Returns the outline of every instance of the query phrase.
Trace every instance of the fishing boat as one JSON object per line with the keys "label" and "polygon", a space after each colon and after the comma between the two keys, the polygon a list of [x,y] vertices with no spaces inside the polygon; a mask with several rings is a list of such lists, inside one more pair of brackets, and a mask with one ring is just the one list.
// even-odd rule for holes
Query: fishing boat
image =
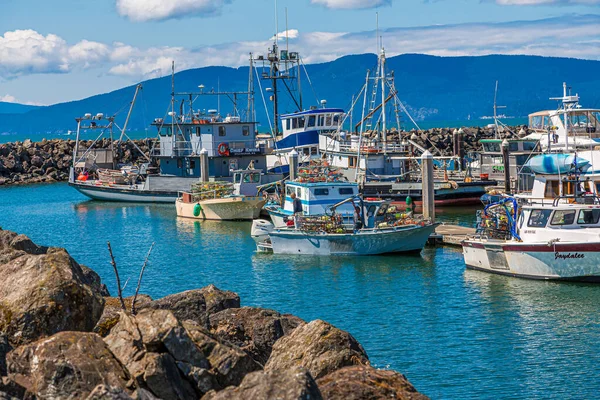
{"label": "fishing boat", "polygon": [[181,192],[176,202],[177,217],[205,220],[251,220],[259,217],[262,208],[267,200],[265,196],[256,196],[256,188],[260,183],[261,171],[255,170],[240,170],[235,172],[233,183],[216,181],[210,182],[201,182],[194,184],[189,192]]}
{"label": "fishing boat", "polygon": [[549,99],[560,101],[559,107],[553,110],[545,110],[529,114],[529,129],[531,133],[524,139],[534,139],[539,141],[543,151],[562,151],[589,150],[600,144],[600,109],[582,107],[579,103],[580,98],[578,94],[573,95],[565,82],[563,86],[563,96]]}
{"label": "fishing boat", "polygon": [[[175,203],[179,192],[190,190],[191,185],[198,182],[202,173],[200,165],[201,150],[206,149],[208,160],[208,175],[215,180],[232,182],[236,170],[245,169],[249,167],[266,171],[268,149],[257,142],[252,79],[250,74],[248,91],[230,92],[211,89],[206,91],[204,85],[198,85],[198,91],[179,93],[175,92],[173,66],[171,103],[166,118],[155,118],[151,125],[157,130],[159,140],[154,140],[148,155],[143,153],[146,160],[137,171],[128,166],[124,169],[117,165],[113,137],[114,117],[106,117],[102,114],[89,114],[77,119],[77,140],[68,184],[92,199],[108,201]],[[84,149],[80,143],[80,134],[86,128],[100,133],[92,145]],[[141,86],[137,86],[119,142],[127,137],[126,128]],[[283,175],[279,173],[264,173],[261,178],[265,183],[282,179]],[[231,100],[231,112],[223,116],[221,112],[221,97]],[[94,145],[107,135],[110,141],[110,148],[98,148]],[[199,99],[203,99],[208,109],[200,109]],[[241,99],[247,100],[247,108],[242,108],[239,103]],[[209,108],[216,102],[217,108]]]}
{"label": "fishing boat", "polygon": [[591,282],[600,282],[600,237],[597,232],[600,227],[600,200],[596,195],[558,196],[553,200],[544,204],[530,204],[518,205],[516,198],[508,196],[488,206],[478,215],[477,234],[463,241],[462,246],[465,263],[468,268],[523,278]]}
{"label": "fishing boat", "polygon": [[[342,168],[349,179],[360,183],[364,195],[399,201],[409,196],[419,205],[422,197],[422,188],[420,166],[420,156],[427,150],[415,142],[412,135],[402,130],[400,115],[405,114],[419,130],[418,125],[400,99],[395,85],[393,72],[387,71],[385,49],[380,47],[377,67],[373,71],[367,71],[365,83],[354,100],[352,109],[345,115],[337,130],[321,133],[319,137],[319,151],[326,156],[331,165]],[[437,154],[434,158],[436,179],[434,187],[436,204],[442,206],[477,204],[481,196],[486,193],[486,187],[495,185],[496,181],[487,178],[473,177],[464,153],[463,130],[458,130],[453,133],[454,147],[454,156],[443,156],[431,141],[432,151]],[[352,117],[360,113],[360,119],[355,124]],[[355,111],[362,97],[362,110]],[[343,128],[348,122],[351,129],[347,131]],[[388,113],[396,118],[390,121]]]}
{"label": "fishing boat", "polygon": [[[352,197],[330,207],[331,213],[327,215],[315,216],[294,216],[294,226],[276,227],[260,220],[254,222],[252,232],[259,251],[271,251],[275,254],[315,255],[326,256],[373,255],[395,253],[420,252],[435,229],[437,224],[405,214],[399,214],[389,201],[378,200],[366,201],[359,197]],[[340,215],[335,213],[336,208],[347,203],[354,204],[355,201],[360,204],[361,214],[361,229],[347,224]],[[368,213],[371,217],[367,218],[363,217]]]}

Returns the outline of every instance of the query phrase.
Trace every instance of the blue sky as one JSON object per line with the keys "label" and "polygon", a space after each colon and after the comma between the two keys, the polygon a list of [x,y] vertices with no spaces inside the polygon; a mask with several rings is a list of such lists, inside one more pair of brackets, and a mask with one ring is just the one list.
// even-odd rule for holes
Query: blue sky
{"label": "blue sky", "polygon": [[[77,99],[112,90],[146,79],[168,74],[171,60],[175,60],[178,70],[211,65],[245,66],[248,52],[264,52],[276,30],[274,19],[276,1],[272,0],[0,0],[0,101],[49,104]],[[497,54],[525,54],[600,59],[600,0],[278,0],[279,32],[285,31],[285,8],[287,7],[290,44],[300,51],[306,63],[328,61],[347,54],[375,52],[375,13],[379,12],[379,22],[388,55],[407,53],[423,53],[443,56]]]}

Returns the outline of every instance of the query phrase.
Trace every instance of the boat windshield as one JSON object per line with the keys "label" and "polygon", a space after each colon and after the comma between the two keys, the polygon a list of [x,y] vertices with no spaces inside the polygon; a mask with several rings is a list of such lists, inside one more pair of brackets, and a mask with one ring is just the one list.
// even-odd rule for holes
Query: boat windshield
{"label": "boat windshield", "polygon": [[570,131],[581,134],[589,133],[593,133],[600,132],[600,111],[592,110],[584,110],[580,111],[569,112],[569,123]]}
{"label": "boat windshield", "polygon": [[551,225],[570,225],[574,222],[575,218],[576,211],[574,210],[556,210],[553,216],[551,221]]}
{"label": "boat windshield", "polygon": [[548,221],[549,217],[553,210],[547,209],[534,209],[531,213],[528,223],[528,227],[545,227]]}
{"label": "boat windshield", "polygon": [[581,225],[585,225],[598,224],[598,222],[600,218],[600,209],[587,209],[585,210],[581,210],[580,209],[578,218],[577,223]]}

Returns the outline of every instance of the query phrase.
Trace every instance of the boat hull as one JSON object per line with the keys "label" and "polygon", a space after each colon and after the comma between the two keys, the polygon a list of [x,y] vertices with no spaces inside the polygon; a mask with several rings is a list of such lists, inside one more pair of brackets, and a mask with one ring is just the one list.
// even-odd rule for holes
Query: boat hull
{"label": "boat hull", "polygon": [[290,229],[276,229],[270,233],[273,254],[297,254],[327,256],[334,255],[371,255],[406,252],[421,252],[429,237],[435,231],[436,224],[422,226],[405,226],[375,230],[364,230],[354,234],[329,234],[311,233]]}
{"label": "boat hull", "polygon": [[[241,197],[236,197],[206,200],[192,203],[186,203],[179,199],[176,200],[177,217],[179,217],[203,220],[251,220],[259,217],[262,208],[267,201],[262,197],[239,196]],[[201,210],[198,216],[194,216],[194,209],[199,203]]]}
{"label": "boat hull", "polygon": [[105,201],[124,202],[147,203],[174,203],[177,198],[177,192],[165,191],[159,191],[147,190],[134,187],[119,187],[115,185],[108,186],[106,185],[97,185],[82,183],[75,183],[71,182],[68,184],[84,195],[94,200]]}
{"label": "boat hull", "polygon": [[468,268],[506,275],[532,279],[581,281],[588,282],[600,282],[600,242],[542,243],[493,243],[476,240],[465,240],[463,244],[463,255]]}

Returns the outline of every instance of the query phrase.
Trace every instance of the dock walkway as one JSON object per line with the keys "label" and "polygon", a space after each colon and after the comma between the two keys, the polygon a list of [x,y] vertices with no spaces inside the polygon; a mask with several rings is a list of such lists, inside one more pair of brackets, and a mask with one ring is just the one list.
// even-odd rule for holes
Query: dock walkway
{"label": "dock walkway", "polygon": [[438,245],[461,246],[461,241],[465,239],[467,236],[475,234],[475,228],[465,227],[456,225],[444,224],[438,226],[435,231],[435,233],[430,236],[429,243],[431,244]]}

